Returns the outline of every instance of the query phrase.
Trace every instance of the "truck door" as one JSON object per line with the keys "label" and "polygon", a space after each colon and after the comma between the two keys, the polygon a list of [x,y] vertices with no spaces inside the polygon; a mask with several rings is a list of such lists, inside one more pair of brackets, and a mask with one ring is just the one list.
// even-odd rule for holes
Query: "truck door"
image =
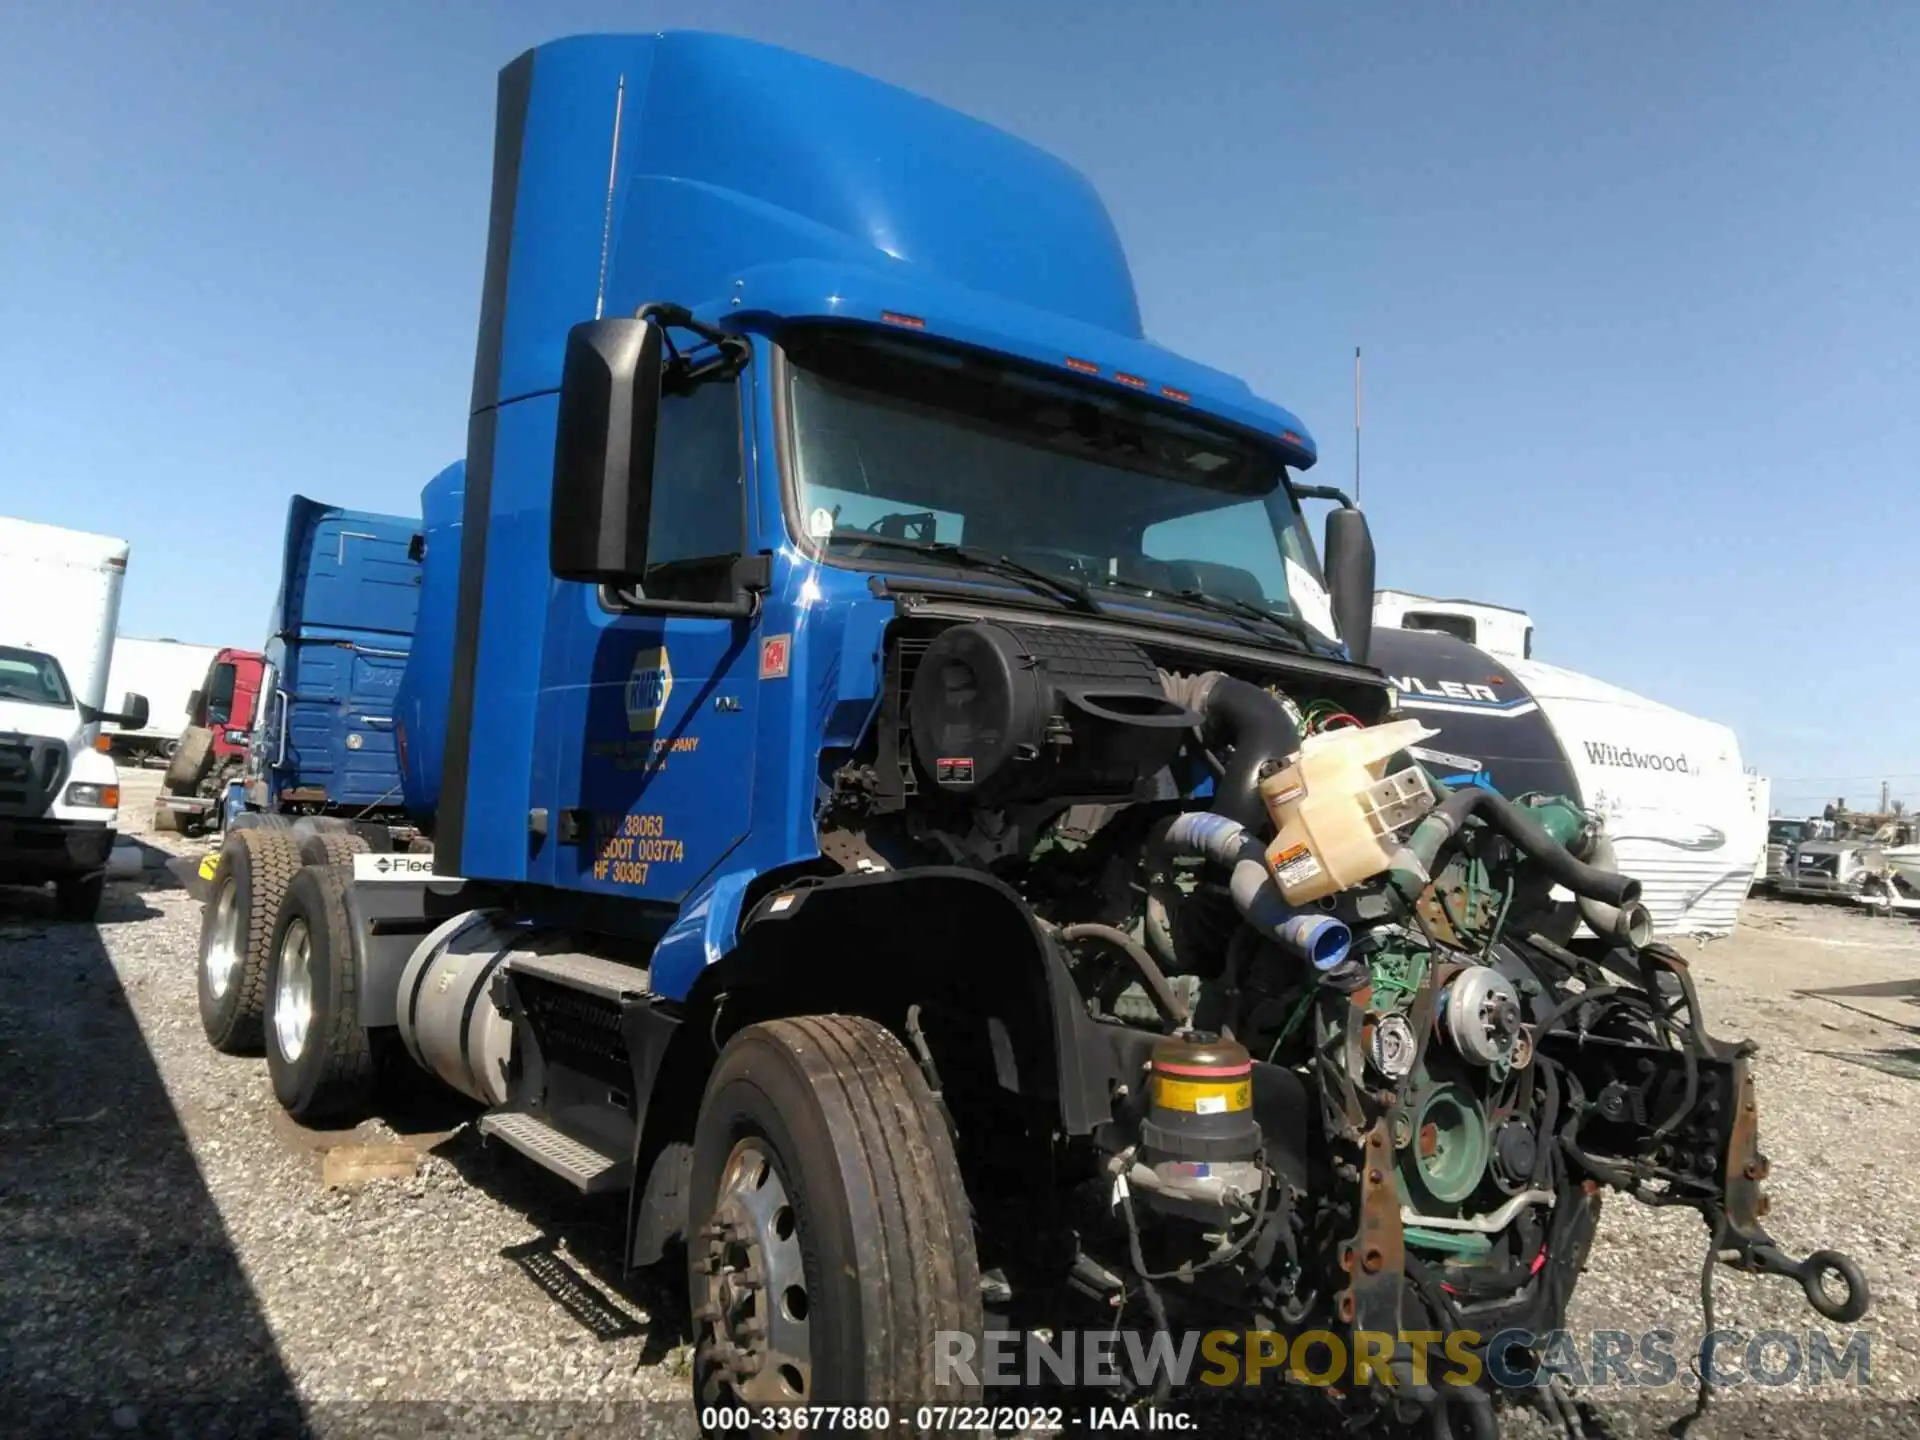
{"label": "truck door", "polygon": [[670,613],[661,604],[722,607],[731,597],[735,562],[747,547],[741,383],[715,381],[661,400],[645,591],[613,597],[581,585],[562,586],[551,626],[543,692],[557,700],[568,686],[553,665],[592,662],[584,715],[566,702],[543,706],[541,753],[554,755],[553,792],[564,797],[549,824],[555,832],[530,864],[530,879],[612,895],[676,903],[719,865],[751,826],[759,649],[757,617]]}

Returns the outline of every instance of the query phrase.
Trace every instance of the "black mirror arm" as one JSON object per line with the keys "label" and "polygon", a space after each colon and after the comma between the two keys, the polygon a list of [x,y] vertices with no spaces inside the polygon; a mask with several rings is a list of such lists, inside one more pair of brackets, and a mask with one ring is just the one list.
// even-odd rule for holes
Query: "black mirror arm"
{"label": "black mirror arm", "polygon": [[1307,499],[1333,501],[1348,509],[1356,508],[1353,500],[1337,487],[1320,485],[1291,485],[1291,490],[1296,499]]}
{"label": "black mirror arm", "polygon": [[[738,372],[750,358],[750,346],[745,339],[696,319],[686,307],[668,302],[648,302],[638,308],[634,318],[654,321],[662,327],[662,340],[667,353],[667,364],[675,373],[676,383],[692,388],[710,379],[728,377]],[[674,343],[671,331],[676,328],[692,332],[720,353],[697,363]]]}

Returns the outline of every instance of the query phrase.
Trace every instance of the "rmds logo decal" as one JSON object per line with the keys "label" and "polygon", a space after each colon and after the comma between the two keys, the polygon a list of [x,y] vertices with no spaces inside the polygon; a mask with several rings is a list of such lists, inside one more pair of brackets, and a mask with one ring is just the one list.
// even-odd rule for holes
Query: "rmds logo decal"
{"label": "rmds logo decal", "polygon": [[625,689],[624,700],[628,728],[631,733],[651,732],[658,727],[665,713],[672,690],[673,678],[667,648],[637,651]]}

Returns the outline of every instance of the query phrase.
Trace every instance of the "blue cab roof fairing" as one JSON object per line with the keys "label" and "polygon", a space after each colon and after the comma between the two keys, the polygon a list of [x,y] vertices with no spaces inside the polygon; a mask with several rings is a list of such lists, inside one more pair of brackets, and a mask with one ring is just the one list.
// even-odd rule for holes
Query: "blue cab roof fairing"
{"label": "blue cab roof fairing", "polygon": [[[882,310],[911,314],[932,334],[1019,354],[1066,370],[1068,357],[1170,392],[1197,408],[1287,441],[1294,465],[1312,464],[1313,442],[1295,416],[1254,396],[1242,382],[1147,341],[1126,260],[1108,213],[1088,181],[1065,162],[997,128],[860,73],[759,43],[718,35],[676,32],[649,36],[579,36],[542,45],[518,62],[539,102],[527,113],[517,155],[518,213],[542,223],[515,226],[496,381],[475,393],[475,409],[556,388],[569,326],[596,313],[629,314],[647,300],[668,300],[718,314],[752,309],[775,319],[838,318],[880,323]],[[611,198],[607,186],[618,111],[619,141]]]}

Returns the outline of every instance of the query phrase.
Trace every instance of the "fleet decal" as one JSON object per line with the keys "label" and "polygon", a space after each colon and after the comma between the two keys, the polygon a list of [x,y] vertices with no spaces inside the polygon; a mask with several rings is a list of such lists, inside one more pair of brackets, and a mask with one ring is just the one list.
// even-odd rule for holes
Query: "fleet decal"
{"label": "fleet decal", "polygon": [[429,854],[395,853],[380,854],[363,852],[353,856],[353,879],[358,882],[413,880],[429,880],[437,878],[434,869],[434,857]]}
{"label": "fleet decal", "polygon": [[596,836],[593,875],[596,880],[624,886],[647,887],[653,867],[678,865],[685,860],[684,842],[670,835],[665,815],[656,813],[631,813],[623,815],[595,815]]}
{"label": "fleet decal", "polygon": [[645,733],[657,729],[665,713],[673,685],[673,677],[667,647],[663,647],[636,652],[625,689],[624,702],[629,733]]}

